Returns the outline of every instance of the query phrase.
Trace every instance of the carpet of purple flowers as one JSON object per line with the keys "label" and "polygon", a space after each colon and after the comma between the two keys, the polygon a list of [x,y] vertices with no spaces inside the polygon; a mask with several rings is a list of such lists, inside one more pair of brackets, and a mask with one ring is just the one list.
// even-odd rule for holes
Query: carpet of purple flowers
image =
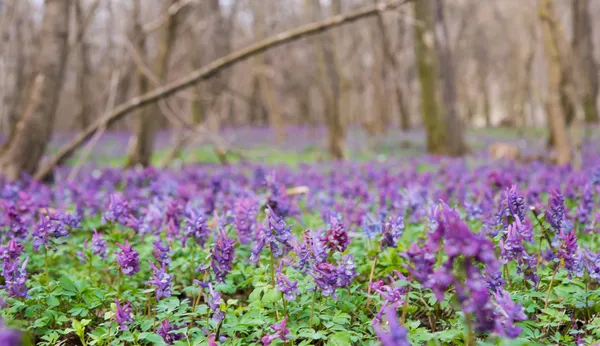
{"label": "carpet of purple flowers", "polygon": [[97,169],[81,175],[73,183],[59,179],[52,187],[32,181],[0,182],[0,256],[2,260],[0,284],[0,345],[375,345],[589,345],[600,339],[600,243],[598,239],[600,172],[598,154],[587,151],[582,171],[538,162],[523,163],[424,157],[382,162],[313,163],[296,167],[243,163],[227,166],[209,165],[191,166],[175,171]]}

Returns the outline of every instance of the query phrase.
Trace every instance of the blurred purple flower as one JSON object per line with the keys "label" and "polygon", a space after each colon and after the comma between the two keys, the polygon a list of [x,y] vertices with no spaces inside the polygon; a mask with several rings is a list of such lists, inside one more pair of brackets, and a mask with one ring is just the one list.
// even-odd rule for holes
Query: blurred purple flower
{"label": "blurred purple flower", "polygon": [[234,221],[240,241],[243,245],[250,241],[251,235],[255,227],[256,219],[258,212],[258,205],[257,201],[251,198],[240,198],[235,201],[234,210]]}
{"label": "blurred purple flower", "polygon": [[167,272],[164,262],[160,268],[156,267],[152,261],[148,260],[149,263],[154,273],[151,280],[146,283],[150,284],[154,286],[156,290],[155,293],[156,299],[157,301],[171,296],[172,295],[171,286],[171,276]]}
{"label": "blurred purple flower", "polygon": [[347,248],[350,242],[348,236],[348,234],[344,226],[341,222],[336,219],[332,217],[330,221],[330,228],[321,240],[327,249],[331,252],[338,252],[343,253]]}
{"label": "blurred purple flower", "polygon": [[273,325],[270,327],[275,331],[273,334],[269,334],[265,336],[261,339],[263,346],[269,346],[274,340],[278,339],[283,341],[287,341],[290,333],[289,328],[288,330],[286,326],[287,320],[287,315],[281,322]]}
{"label": "blurred purple flower", "polygon": [[562,229],[565,219],[565,213],[564,198],[562,194],[557,190],[552,190],[550,198],[549,196],[548,208],[546,212],[546,218],[549,223],[554,230],[558,232]]}
{"label": "blurred purple flower", "polygon": [[212,285],[210,282],[206,284],[200,284],[209,290],[207,295],[205,291],[204,293],[206,305],[207,304],[213,313],[212,319],[218,322],[224,319],[225,316],[223,312],[220,307],[221,304],[224,304],[220,293],[214,290]]}
{"label": "blurred purple flower", "polygon": [[194,240],[197,245],[204,246],[211,233],[207,221],[206,216],[201,212],[196,211],[188,207],[184,215],[185,224],[183,242],[190,238]]}
{"label": "blurred purple flower", "polygon": [[103,259],[106,259],[106,255],[107,251],[106,246],[106,242],[103,238],[101,234],[94,230],[94,233],[92,237],[92,241],[91,248],[94,254],[99,256]]}
{"label": "blurred purple flower", "polygon": [[215,275],[215,280],[221,283],[225,281],[227,274],[231,271],[235,254],[235,241],[231,238],[228,237],[224,230],[221,230],[212,250],[211,262],[211,266]]}
{"label": "blurred purple flower", "polygon": [[383,346],[410,346],[411,344],[408,340],[408,333],[406,329],[401,325],[398,319],[396,308],[391,306],[386,309],[385,313],[388,323],[388,330],[387,332],[382,329],[380,324],[375,321],[373,323],[373,327],[382,345]]}
{"label": "blurred purple flower", "polygon": [[395,217],[397,218],[388,217],[383,224],[383,228],[382,233],[383,236],[382,241],[383,245],[388,247],[397,248],[399,239],[403,233],[405,227],[404,220],[402,216]]}
{"label": "blurred purple flower", "polygon": [[130,306],[130,302],[128,302],[124,305],[122,307],[118,300],[118,299],[115,298],[116,307],[115,318],[121,330],[128,330],[128,324],[132,322],[133,322],[133,320],[131,316],[132,309]]}
{"label": "blurred purple flower", "polygon": [[159,238],[158,238],[153,241],[153,250],[152,254],[155,259],[161,264],[167,266],[170,264],[171,260],[170,256],[171,252],[169,244],[165,242]]}
{"label": "blurred purple flower", "polygon": [[496,302],[495,317],[495,332],[499,335],[513,339],[519,336],[522,331],[520,327],[514,325],[514,322],[523,321],[527,319],[527,317],[521,304],[515,304],[511,298],[509,293],[503,290],[503,291],[493,293]]}
{"label": "blurred purple flower", "polygon": [[132,210],[127,201],[122,194],[118,194],[114,193],[109,196],[109,200],[106,213],[105,211],[102,218],[104,222],[118,223],[122,225],[128,225],[130,221],[130,217],[133,215]]}
{"label": "blurred purple flower", "polygon": [[22,344],[22,336],[20,332],[16,330],[6,328],[2,320],[0,318],[0,345],[5,346],[18,346]]}
{"label": "blurred purple flower", "polygon": [[117,261],[120,266],[122,271],[124,275],[132,276],[140,270],[139,261],[139,254],[129,244],[127,240],[124,245],[116,243],[121,250],[121,252],[117,254]]}
{"label": "blurred purple flower", "polygon": [[172,345],[175,341],[180,340],[185,338],[185,335],[182,333],[171,333],[171,331],[182,329],[185,325],[181,326],[173,325],[172,327],[168,320],[164,320],[161,324],[159,328],[156,333],[162,337],[165,343]]}
{"label": "blurred purple flower", "polygon": [[290,281],[282,272],[282,266],[280,261],[280,265],[277,271],[277,277],[276,284],[278,289],[283,293],[284,297],[287,301],[291,301],[295,300],[297,295],[300,294],[300,290],[298,288],[298,281]]}
{"label": "blurred purple flower", "polygon": [[26,285],[27,277],[27,272],[26,268],[29,258],[28,256],[22,263],[17,258],[7,259],[3,259],[2,270],[2,274],[5,280],[4,285],[0,287],[5,289],[9,297],[18,298],[23,298],[27,297],[28,289]]}

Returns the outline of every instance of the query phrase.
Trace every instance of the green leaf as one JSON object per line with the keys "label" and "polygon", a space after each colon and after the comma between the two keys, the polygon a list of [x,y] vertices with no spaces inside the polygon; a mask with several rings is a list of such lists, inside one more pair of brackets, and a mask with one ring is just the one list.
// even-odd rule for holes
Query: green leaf
{"label": "green leaf", "polygon": [[143,338],[146,340],[151,342],[155,345],[164,345],[165,343],[163,339],[160,335],[152,333],[153,334],[146,334]]}
{"label": "green leaf", "polygon": [[46,298],[46,303],[47,303],[49,307],[55,307],[60,305],[60,303],[58,299],[54,296],[51,295]]}
{"label": "green leaf", "polygon": [[69,278],[65,276],[64,276],[59,279],[59,284],[62,289],[66,292],[74,294],[77,294],[78,290],[73,281]]}
{"label": "green leaf", "polygon": [[334,334],[328,336],[328,345],[340,346],[351,345],[350,334],[346,331],[341,331]]}

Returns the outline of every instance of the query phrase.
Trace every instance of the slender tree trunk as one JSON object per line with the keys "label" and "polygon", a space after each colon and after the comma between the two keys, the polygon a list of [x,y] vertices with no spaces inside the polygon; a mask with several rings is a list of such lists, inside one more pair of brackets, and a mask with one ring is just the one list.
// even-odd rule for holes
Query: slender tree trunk
{"label": "slender tree trunk", "polygon": [[34,174],[43,155],[47,145],[51,138],[55,115],[62,86],[67,53],[69,16],[71,1],[67,0],[45,0],[44,11],[40,37],[40,45],[35,64],[34,81],[30,89],[29,97],[21,115],[11,132],[9,139],[2,148],[0,152],[0,175],[4,175],[9,179],[18,179],[22,173]]}
{"label": "slender tree trunk", "polygon": [[414,4],[414,15],[418,25],[415,26],[415,55],[418,66],[419,77],[421,88],[421,110],[423,121],[427,136],[427,149],[430,154],[445,154],[445,133],[443,119],[441,116],[437,94],[437,80],[438,72],[436,64],[436,60],[434,30],[434,20],[433,1],[416,1]]}
{"label": "slender tree trunk", "polygon": [[79,64],[79,69],[77,77],[77,89],[80,106],[80,110],[78,119],[80,129],[84,129],[91,123],[90,118],[92,107],[90,101],[90,90],[88,86],[88,80],[90,77],[90,68],[88,43],[87,43],[84,32],[85,18],[82,7],[82,0],[75,0],[75,8],[77,27],[78,32],[82,32],[81,40],[78,44]]}
{"label": "slender tree trunk", "polygon": [[[129,159],[127,165],[129,167],[137,165],[150,166],[153,150],[154,137],[160,123],[161,113],[160,109],[157,105],[153,105],[142,111],[142,115],[138,117],[134,136],[130,148]],[[158,53],[155,62],[154,71],[162,85],[167,80],[169,63],[176,36],[178,24],[178,17],[176,13],[168,17],[167,23],[158,46]],[[141,56],[145,56],[145,34],[138,29],[137,49]],[[148,81],[141,71],[138,71],[138,86],[141,94],[146,93],[148,88]],[[167,13],[169,7],[177,2],[177,0],[164,0],[164,12]],[[135,0],[138,8],[137,18],[139,18],[139,0]]]}
{"label": "slender tree trunk", "polygon": [[554,11],[553,0],[540,0],[539,10],[541,19],[545,50],[547,58],[548,72],[548,95],[546,109],[548,116],[548,121],[554,143],[554,147],[556,154],[556,162],[560,165],[568,164],[571,160],[571,150],[568,135],[564,110],[561,104],[561,89],[564,78],[559,49],[553,30]]}
{"label": "slender tree trunk", "polygon": [[592,38],[592,26],[589,9],[590,4],[590,0],[572,0],[573,26],[573,50],[578,63],[581,67],[584,84],[584,97],[583,101],[585,114],[585,121],[588,123],[595,123],[599,121],[597,105],[597,101],[599,90],[599,86],[598,65],[594,56],[594,42]]}

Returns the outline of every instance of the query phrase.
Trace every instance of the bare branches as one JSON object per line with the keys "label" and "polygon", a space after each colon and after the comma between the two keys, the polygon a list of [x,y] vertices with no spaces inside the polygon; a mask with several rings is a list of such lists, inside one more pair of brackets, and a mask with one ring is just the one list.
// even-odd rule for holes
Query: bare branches
{"label": "bare branches", "polygon": [[210,77],[222,70],[248,58],[272,48],[309,36],[314,35],[335,27],[375,15],[381,11],[390,10],[410,1],[411,0],[394,0],[382,3],[378,5],[366,7],[347,14],[337,15],[322,21],[305,25],[276,35],[234,52],[207,65],[191,73],[187,77],[174,81],[145,94],[134,98],[107,113],[103,117],[80,133],[70,142],[58,150],[57,154],[52,157],[35,175],[35,179],[42,179],[52,172],[58,163],[65,157],[77,149],[82,143],[93,135],[101,127],[108,126],[138,108],[153,103]]}

